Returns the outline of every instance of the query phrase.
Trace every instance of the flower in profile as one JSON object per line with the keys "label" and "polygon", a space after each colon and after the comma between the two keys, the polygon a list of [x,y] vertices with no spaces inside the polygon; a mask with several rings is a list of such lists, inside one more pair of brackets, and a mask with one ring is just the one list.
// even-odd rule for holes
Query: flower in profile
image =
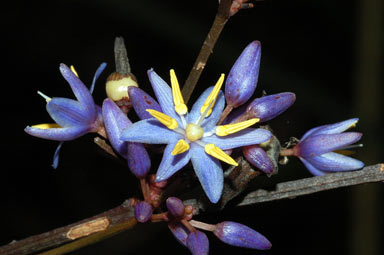
{"label": "flower in profile", "polygon": [[236,161],[223,151],[243,146],[262,143],[270,139],[272,133],[263,129],[248,128],[259,120],[255,118],[240,123],[216,126],[224,107],[224,96],[220,89],[223,83],[224,75],[222,75],[216,85],[205,90],[189,112],[182,97],[177,79],[173,70],[170,71],[172,88],[153,71],[149,70],[148,75],[161,108],[162,112],[151,109],[146,110],[155,118],[142,120],[133,124],[123,131],[121,139],[126,141],[153,144],[167,144],[163,157],[156,175],[156,181],[162,181],[168,179],[191,160],[196,174],[206,194],[212,203],[216,203],[220,199],[223,187],[223,171],[219,161],[220,160],[232,165],[237,165]]}
{"label": "flower in profile", "polygon": [[299,157],[309,171],[314,175],[323,175],[329,172],[346,171],[356,170],[364,167],[364,163],[358,160],[332,151],[338,151],[354,147],[350,145],[360,140],[362,133],[356,132],[343,132],[346,130],[355,126],[358,121],[357,117],[348,120],[332,124],[325,125],[314,128],[306,132],[299,142],[293,148],[284,150],[282,151],[281,155],[293,155]]}
{"label": "flower in profile", "polygon": [[[98,77],[104,69],[106,65],[104,62],[97,70],[94,76],[91,88],[89,90],[78,77],[76,72],[73,67],[71,69],[64,64],[60,64],[60,72],[69,84],[77,100],[57,97],[51,98],[39,92],[38,93],[44,97],[47,102],[46,109],[49,114],[56,123],[42,124],[25,127],[25,132],[33,136],[45,139],[60,141],[66,141],[73,140],[87,133],[96,132],[103,133],[103,125],[100,107],[96,106],[91,94],[95,83]],[[53,165],[56,169],[58,161],[58,153],[62,144],[61,142],[55,153]]]}

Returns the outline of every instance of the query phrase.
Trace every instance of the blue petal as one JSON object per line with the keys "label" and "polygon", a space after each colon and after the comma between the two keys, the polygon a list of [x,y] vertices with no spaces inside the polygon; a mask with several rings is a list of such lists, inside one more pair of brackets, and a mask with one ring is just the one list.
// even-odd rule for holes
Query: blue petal
{"label": "blue petal", "polygon": [[87,126],[78,126],[59,128],[52,128],[44,129],[36,128],[29,126],[27,126],[24,131],[30,135],[45,139],[60,141],[66,141],[73,140],[87,133],[88,133],[90,128]]}
{"label": "blue petal", "polygon": [[[205,131],[210,131],[216,124],[220,118],[224,108],[225,103],[225,99],[224,94],[220,91],[217,99],[211,113],[207,119],[206,117],[202,123],[202,126]],[[201,115],[200,110],[204,103],[206,99],[207,98],[214,87],[213,86],[208,88],[207,88],[201,95],[194,104],[190,112],[187,117],[187,123],[196,123],[200,116]]]}
{"label": "blue petal", "polygon": [[156,182],[158,182],[166,180],[169,178],[188,163],[190,159],[191,156],[189,151],[184,152],[184,153],[173,156],[171,153],[175,146],[177,142],[174,142],[167,145],[164,152],[163,157],[158,170],[156,174]]}
{"label": "blue petal", "polygon": [[143,144],[137,143],[127,143],[127,160],[128,166],[131,171],[136,177],[140,179],[145,177],[148,173],[151,167],[151,161],[147,151],[146,150]]}
{"label": "blue petal", "polygon": [[356,159],[339,154],[339,153],[330,152],[321,155],[308,158],[305,159],[315,167],[323,171],[328,171],[332,172],[341,171],[348,171],[360,169],[364,167],[364,163]]}
{"label": "blue petal", "polygon": [[55,169],[58,167],[59,161],[59,157],[61,149],[62,146],[64,142],[62,142],[64,141],[60,142],[56,149],[54,154],[52,167]]}
{"label": "blue petal", "polygon": [[319,176],[324,175],[327,173],[325,172],[324,172],[318,169],[311,164],[306,160],[305,159],[300,157],[300,159],[305,166],[309,171],[311,173],[315,176]]}
{"label": "blue petal", "polygon": [[336,134],[341,133],[355,125],[358,121],[360,119],[356,118],[353,118],[348,120],[332,124],[324,125],[311,129],[305,133],[301,139],[302,140],[303,140],[309,136],[313,135],[326,134]]}
{"label": "blue petal", "polygon": [[120,139],[124,141],[152,144],[166,144],[171,143],[177,141],[183,137],[179,134],[170,130],[163,125],[155,119],[147,119],[145,120],[139,121],[131,125],[122,132]]}
{"label": "blue petal", "polygon": [[175,112],[173,100],[171,87],[152,69],[151,69],[147,71],[149,78],[149,79],[151,83],[157,99],[164,113],[173,118],[177,120],[178,123],[180,123],[180,119],[177,113]]}
{"label": "blue petal", "polygon": [[134,86],[130,86],[128,89],[129,98],[136,113],[140,119],[147,119],[154,118],[145,110],[150,109],[152,109],[157,111],[162,112],[162,110],[160,106],[155,99],[154,99],[148,94],[146,92],[139,88]]}
{"label": "blue petal", "polygon": [[112,146],[122,157],[127,158],[127,142],[120,139],[122,131],[128,127],[132,124],[125,113],[123,113],[119,107],[110,99],[105,99],[103,103],[102,110],[103,117],[104,121],[104,125],[110,142]]}
{"label": "blue petal", "polygon": [[87,110],[90,119],[94,119],[96,114],[94,105],[95,105],[94,101],[91,94],[87,88],[79,78],[71,71],[69,67],[64,64],[60,64],[60,70],[63,76],[67,81],[71,87],[72,90],[74,94],[78,100]]}
{"label": "blue petal", "polygon": [[104,61],[98,68],[95,73],[93,79],[91,86],[89,90],[92,95],[95,85],[95,83],[98,78],[101,74],[105,68],[107,64]]}
{"label": "blue petal", "polygon": [[220,137],[220,136],[213,135],[209,137],[205,137],[201,140],[205,143],[212,143],[214,144],[223,150],[231,149],[244,146],[263,143],[270,139],[272,135],[269,131],[261,128],[256,129],[252,128],[248,128],[246,129],[230,135]]}
{"label": "blue petal", "polygon": [[223,188],[224,177],[222,168],[218,159],[212,157],[205,153],[204,148],[194,143],[191,143],[190,151],[191,155],[191,160],[196,174],[205,192],[209,199],[213,203],[217,203],[221,196]]}
{"label": "blue petal", "polygon": [[46,108],[49,114],[54,121],[62,127],[66,127],[80,125],[88,125],[92,123],[95,119],[90,119],[90,115],[88,113],[81,104],[77,101],[71,99],[63,98],[54,98],[47,103]]}
{"label": "blue petal", "polygon": [[311,157],[319,155],[336,150],[344,148],[346,146],[356,142],[361,138],[362,134],[357,132],[346,132],[339,134],[323,134],[311,136],[301,141],[296,145],[297,149],[297,154],[301,157]]}

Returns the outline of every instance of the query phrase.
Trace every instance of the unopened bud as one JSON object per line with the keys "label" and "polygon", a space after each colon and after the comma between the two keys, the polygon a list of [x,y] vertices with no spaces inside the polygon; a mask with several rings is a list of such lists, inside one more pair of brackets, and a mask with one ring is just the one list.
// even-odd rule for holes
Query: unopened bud
{"label": "unopened bud", "polygon": [[195,231],[190,233],[187,239],[187,246],[193,255],[207,255],[209,252],[209,242],[207,236],[202,232],[197,230]]}
{"label": "unopened bud", "polygon": [[128,94],[132,105],[136,113],[141,120],[145,119],[154,118],[145,110],[150,109],[155,110],[159,112],[163,112],[160,106],[156,100],[151,97],[151,96],[141,89],[137,87],[131,86],[128,90]]}
{"label": "unopened bud", "polygon": [[135,216],[137,221],[142,223],[146,222],[151,218],[153,209],[152,208],[152,207],[148,202],[142,201],[135,205]]}
{"label": "unopened bud", "polygon": [[274,171],[274,166],[271,160],[265,151],[258,145],[249,145],[251,146],[246,146],[242,147],[243,153],[248,162],[263,172],[267,174],[272,174]]}
{"label": "unopened bud", "polygon": [[183,216],[185,212],[185,207],[183,203],[179,198],[173,197],[169,197],[166,201],[166,205],[170,213],[174,216],[178,218]]}

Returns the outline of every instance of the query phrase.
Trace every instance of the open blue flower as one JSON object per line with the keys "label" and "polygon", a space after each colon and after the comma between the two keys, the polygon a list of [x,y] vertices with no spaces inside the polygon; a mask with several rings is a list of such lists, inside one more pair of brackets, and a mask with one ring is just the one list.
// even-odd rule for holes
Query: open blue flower
{"label": "open blue flower", "polygon": [[348,148],[348,146],[360,140],[362,134],[357,132],[343,132],[346,130],[355,126],[359,119],[356,118],[351,119],[333,124],[325,125],[314,128],[307,131],[296,146],[292,148],[292,154],[300,158],[300,159],[309,171],[314,175],[323,175],[329,172],[345,171],[356,170],[364,167],[364,163],[358,160],[332,151],[342,150]]}
{"label": "open blue flower", "polygon": [[64,64],[60,64],[60,72],[69,84],[77,100],[57,97],[51,98],[39,92],[47,101],[46,109],[50,116],[57,123],[42,124],[25,127],[25,132],[33,136],[46,139],[60,141],[60,143],[55,153],[53,167],[57,168],[59,151],[64,141],[73,140],[87,133],[94,132],[103,132],[103,123],[101,113],[101,108],[95,104],[91,93],[94,87],[96,80],[104,69],[106,65],[104,62],[97,70],[94,76],[91,88],[89,90],[79,78],[74,68],[71,69]]}
{"label": "open blue flower", "polygon": [[216,126],[224,107],[225,101],[224,96],[220,89],[224,80],[224,75],[222,75],[216,85],[205,90],[193,106],[189,114],[187,107],[184,103],[177,79],[172,69],[171,72],[171,80],[172,88],[151,69],[147,72],[154,91],[163,112],[150,109],[146,110],[155,118],[143,120],[135,123],[123,131],[121,139],[126,141],[153,144],[167,144],[163,157],[156,175],[156,181],[166,180],[187,164],[191,160],[196,174],[206,194],[212,203],[217,203],[221,196],[223,187],[223,171],[219,159],[231,165],[237,165],[236,161],[223,151],[243,146],[262,143],[270,139],[271,133],[264,129],[253,129],[248,127],[256,123],[259,119],[253,119],[235,124]]}

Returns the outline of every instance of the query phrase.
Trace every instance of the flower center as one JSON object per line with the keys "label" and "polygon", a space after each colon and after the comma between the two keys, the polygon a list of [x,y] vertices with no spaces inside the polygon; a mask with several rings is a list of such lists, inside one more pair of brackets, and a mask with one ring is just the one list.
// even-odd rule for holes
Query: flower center
{"label": "flower center", "polygon": [[189,123],[186,128],[186,138],[190,141],[192,142],[198,140],[203,136],[204,132],[203,128],[202,128],[198,125],[191,123]]}

